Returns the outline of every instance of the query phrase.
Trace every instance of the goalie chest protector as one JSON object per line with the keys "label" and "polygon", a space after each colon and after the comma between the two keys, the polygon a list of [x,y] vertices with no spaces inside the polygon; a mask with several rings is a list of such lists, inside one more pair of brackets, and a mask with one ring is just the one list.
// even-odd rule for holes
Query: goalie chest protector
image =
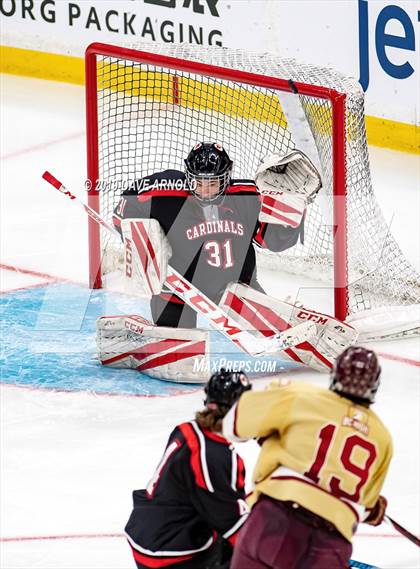
{"label": "goalie chest protector", "polygon": [[278,251],[292,246],[297,240],[300,229],[296,230],[279,226],[273,228],[272,236],[268,235],[266,227],[261,227],[258,218],[260,207],[260,195],[253,181],[249,180],[238,180],[232,181],[225,194],[212,202],[205,204],[192,195],[185,188],[185,176],[181,171],[167,170],[136,181],[131,189],[123,193],[114,213],[114,223],[118,229],[123,218],[154,218],[160,223],[168,239],[172,249],[171,265],[213,300],[217,300],[219,296],[229,282],[242,282],[249,285],[256,277],[255,272],[256,262],[253,241],[256,237],[271,249]]}

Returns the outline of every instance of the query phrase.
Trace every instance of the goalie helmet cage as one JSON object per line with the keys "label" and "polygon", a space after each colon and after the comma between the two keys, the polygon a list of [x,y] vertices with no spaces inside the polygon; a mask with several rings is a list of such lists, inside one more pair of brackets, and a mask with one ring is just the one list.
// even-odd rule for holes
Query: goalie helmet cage
{"label": "goalie helmet cage", "polygon": [[[304,240],[283,253],[257,253],[259,263],[297,274],[304,274],[330,283],[334,290],[334,315],[343,321],[349,314],[383,306],[419,303],[419,277],[406,259],[390,232],[372,191],[364,118],[364,94],[356,81],[330,69],[300,63],[269,54],[257,54],[223,48],[181,45],[142,45],[141,50],[94,43],[86,51],[87,148],[88,178],[92,185],[88,195],[89,205],[109,221],[122,190],[137,178],[168,168],[183,169],[183,159],[197,141],[218,141],[224,145],[234,163],[233,177],[253,178],[258,165],[269,152],[285,153],[296,147],[305,151],[319,168],[323,182],[322,190],[307,210]],[[90,287],[101,288],[105,274],[122,265],[121,244],[107,234],[93,221],[89,219]]]}

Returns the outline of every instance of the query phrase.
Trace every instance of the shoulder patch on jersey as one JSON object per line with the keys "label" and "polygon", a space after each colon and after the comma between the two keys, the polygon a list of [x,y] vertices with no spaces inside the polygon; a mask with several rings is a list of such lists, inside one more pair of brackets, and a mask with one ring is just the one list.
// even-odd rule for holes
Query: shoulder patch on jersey
{"label": "shoulder patch on jersey", "polygon": [[163,188],[159,189],[153,189],[144,191],[139,194],[137,200],[143,202],[155,197],[174,197],[185,198],[191,195],[187,190],[170,190]]}
{"label": "shoulder patch on jersey", "polygon": [[250,195],[251,194],[255,194],[259,195],[259,191],[254,181],[246,179],[235,179],[230,181],[230,185],[226,191],[226,194],[231,194],[242,193]]}

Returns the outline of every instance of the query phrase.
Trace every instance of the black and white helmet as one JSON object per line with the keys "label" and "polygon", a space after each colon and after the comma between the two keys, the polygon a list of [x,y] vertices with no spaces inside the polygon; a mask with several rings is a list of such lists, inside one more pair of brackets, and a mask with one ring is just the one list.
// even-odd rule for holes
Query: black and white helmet
{"label": "black and white helmet", "polygon": [[[185,169],[187,185],[192,193],[199,199],[203,201],[213,201],[223,194],[228,186],[230,181],[233,163],[224,148],[219,143],[211,143],[199,142],[193,148],[188,155],[185,161]],[[203,197],[202,193],[198,191],[198,185],[203,182],[218,183],[217,191],[210,197]]]}
{"label": "black and white helmet", "polygon": [[204,403],[207,407],[211,408],[215,405],[230,408],[239,398],[244,392],[250,390],[252,387],[246,374],[242,371],[237,372],[226,370],[225,368],[221,368],[218,372],[213,374],[204,389],[206,396]]}

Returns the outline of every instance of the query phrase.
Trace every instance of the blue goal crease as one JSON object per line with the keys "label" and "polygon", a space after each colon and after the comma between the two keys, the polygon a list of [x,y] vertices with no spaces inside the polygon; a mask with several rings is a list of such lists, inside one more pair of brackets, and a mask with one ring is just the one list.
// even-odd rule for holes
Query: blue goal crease
{"label": "blue goal crease", "polygon": [[[92,290],[76,284],[66,283],[54,283],[39,287],[1,294],[0,303],[2,314],[1,329],[3,341],[0,355],[1,381],[10,384],[27,385],[53,389],[89,391],[107,393],[133,394],[148,396],[169,396],[190,391],[195,385],[170,382],[154,379],[135,370],[113,368],[102,366],[96,357],[96,320],[103,315],[138,314],[150,319],[150,310],[147,300],[103,290]],[[215,363],[233,362],[242,367],[247,366],[253,358],[242,353],[219,333],[213,332],[211,338],[212,354]],[[295,364],[279,359],[276,371],[297,367]]]}

